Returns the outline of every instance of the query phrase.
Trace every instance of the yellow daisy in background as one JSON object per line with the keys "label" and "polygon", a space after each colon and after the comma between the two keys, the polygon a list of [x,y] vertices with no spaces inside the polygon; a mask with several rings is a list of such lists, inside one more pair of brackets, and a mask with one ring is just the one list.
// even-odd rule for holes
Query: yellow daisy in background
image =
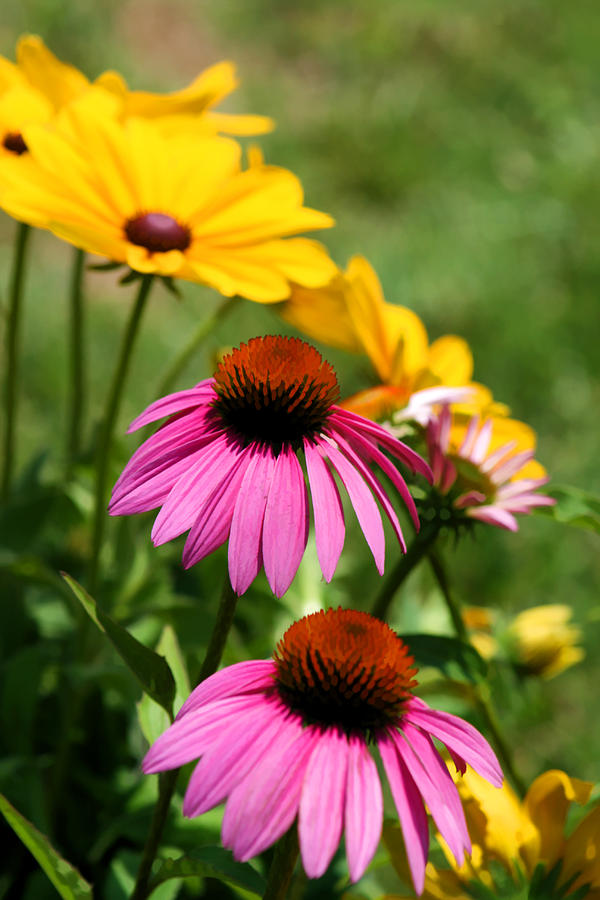
{"label": "yellow daisy in background", "polygon": [[240,145],[230,138],[184,134],[165,136],[152,121],[134,118],[121,122],[107,114],[99,92],[93,90],[63,110],[53,127],[28,126],[23,135],[30,152],[18,159],[0,160],[0,203],[14,218],[47,229],[82,249],[128,265],[135,271],[208,283],[226,296],[240,295],[266,304],[288,297],[292,282],[315,288],[330,280],[336,269],[324,248],[315,241],[288,236],[334,225],[330,216],[303,206],[303,189],[297,177],[285,169],[258,164],[242,172]]}
{"label": "yellow daisy in background", "polygon": [[567,604],[549,604],[524,610],[515,617],[507,630],[507,637],[511,644],[516,661],[527,673],[545,678],[551,678],[584,659],[585,653],[582,647],[576,646],[582,637],[581,629],[571,623],[572,610]]}
{"label": "yellow daisy in background", "polygon": [[[234,64],[225,60],[201,72],[185,89],[165,94],[129,90],[122,76],[114,71],[104,72],[92,85],[106,92],[114,100],[113,113],[124,118],[131,116],[161,120],[164,130],[194,130],[206,133],[222,132],[239,135],[255,135],[273,130],[273,120],[263,116],[214,113],[213,108],[238,86]],[[20,155],[27,149],[21,134],[24,127],[32,123],[48,122],[63,107],[82,96],[93,83],[77,68],[58,59],[37,35],[27,35],[18,40],[16,51],[16,64],[0,56],[0,140],[4,151]]]}
{"label": "yellow daisy in background", "polygon": [[[500,789],[493,788],[479,776],[469,771],[456,779],[473,845],[471,856],[459,869],[442,839],[438,837],[451,869],[436,868],[428,862],[422,900],[468,900],[473,897],[502,896],[536,897],[540,900],[558,900],[562,898],[600,900],[600,807],[596,807],[586,814],[569,836],[564,833],[571,803],[584,804],[589,800],[593,785],[570,777],[560,770],[551,770],[534,779],[522,803],[506,781]],[[404,881],[408,872],[400,829],[395,825],[384,825],[384,839],[394,866]],[[409,900],[402,895],[387,895],[386,900]],[[516,888],[531,885],[528,893],[515,893]]]}
{"label": "yellow daisy in background", "polygon": [[[290,298],[280,311],[283,318],[314,339],[351,352],[367,354],[380,383],[345,400],[343,406],[375,420],[393,419],[395,413],[406,409],[413,394],[427,389],[469,387],[471,391],[463,393],[462,409],[498,414],[506,412],[506,408],[493,403],[490,391],[472,382],[473,358],[467,342],[458,336],[448,335],[429,343],[426,329],[420,318],[408,308],[386,302],[380,282],[373,268],[363,256],[355,256],[350,260],[346,272],[339,271],[329,285],[314,292],[295,288]],[[446,392],[438,396],[453,397]],[[427,396],[437,397],[437,392]]]}

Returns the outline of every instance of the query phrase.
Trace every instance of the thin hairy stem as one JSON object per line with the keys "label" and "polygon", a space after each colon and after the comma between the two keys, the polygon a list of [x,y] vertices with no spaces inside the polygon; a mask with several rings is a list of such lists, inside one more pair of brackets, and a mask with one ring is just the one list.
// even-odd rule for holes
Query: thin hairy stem
{"label": "thin hairy stem", "polygon": [[70,360],[68,417],[66,455],[67,472],[69,472],[80,451],[82,422],[85,392],[84,312],[83,299],[83,278],[85,263],[85,254],[83,250],[75,249],[72,269],[70,291],[70,325],[69,338]]}

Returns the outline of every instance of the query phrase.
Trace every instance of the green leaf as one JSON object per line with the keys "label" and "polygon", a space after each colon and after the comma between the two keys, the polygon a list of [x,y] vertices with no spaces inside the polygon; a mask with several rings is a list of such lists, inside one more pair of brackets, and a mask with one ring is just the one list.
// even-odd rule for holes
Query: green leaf
{"label": "green leaf", "polygon": [[82,900],[93,897],[91,885],[85,880],[75,868],[57,854],[45,836],[40,832],[11,805],[4,795],[0,794],[0,809],[9,824],[37,861],[62,898],[66,900]]}
{"label": "green leaf", "polygon": [[[175,699],[175,707],[179,708],[190,693],[190,683],[183,656],[174,629],[169,625],[165,625],[156,648],[156,652],[164,656],[174,676],[176,688]],[[170,723],[170,719],[162,707],[161,707],[145,693],[137,705],[138,718],[143,734],[151,745],[166,729]]]}
{"label": "green leaf", "polygon": [[474,683],[487,676],[487,665],[474,647],[455,638],[444,636],[424,634],[408,634],[399,636],[405,642],[419,667],[431,667],[436,668],[443,672],[448,678]]}
{"label": "green leaf", "polygon": [[139,681],[144,691],[171,715],[176,688],[175,680],[166,659],[147,647],[132,636],[129,632],[101,610],[96,602],[79,583],[66,573],[62,573],[63,577],[88,614],[109,639],[127,666]]}
{"label": "green leaf", "polygon": [[239,863],[234,861],[230,852],[220,847],[202,847],[176,859],[168,859],[160,861],[160,866],[155,872],[150,882],[151,891],[168,879],[194,876],[211,877],[242,888],[249,891],[253,894],[260,896],[265,892],[265,882],[261,875],[251,866],[247,863]]}
{"label": "green leaf", "polygon": [[556,499],[556,504],[551,507],[539,507],[534,510],[536,514],[551,518],[557,522],[592,531],[600,534],[600,498],[578,488],[563,485],[549,487],[545,492]]}

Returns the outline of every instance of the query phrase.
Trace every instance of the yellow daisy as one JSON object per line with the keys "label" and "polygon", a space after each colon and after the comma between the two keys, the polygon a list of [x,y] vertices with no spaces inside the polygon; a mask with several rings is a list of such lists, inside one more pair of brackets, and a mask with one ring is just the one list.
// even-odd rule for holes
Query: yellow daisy
{"label": "yellow daisy", "polygon": [[518,662],[528,673],[547,678],[551,678],[582,660],[585,655],[584,649],[575,645],[583,637],[579,628],[571,624],[572,610],[567,604],[548,604],[527,609],[517,615],[508,628],[507,635],[513,646],[514,654]]}
{"label": "yellow daisy", "polygon": [[[443,841],[439,839],[451,869],[435,868],[431,863],[427,864],[425,886],[421,900],[465,900],[481,894],[476,885],[481,885],[492,892],[534,880],[537,886],[535,896],[549,900],[572,897],[600,900],[600,806],[588,812],[569,836],[565,835],[566,818],[572,803],[586,804],[591,796],[592,784],[575,779],[558,770],[550,770],[535,779],[522,803],[505,780],[501,789],[495,789],[475,773],[468,771],[457,781],[473,846],[471,856],[459,869]],[[384,826],[384,840],[390,852],[392,862],[403,880],[407,874],[406,859],[398,826]],[[409,900],[399,895],[387,895],[387,900]]]}
{"label": "yellow daisy", "polygon": [[418,391],[439,386],[452,387],[469,386],[474,391],[464,409],[474,406],[478,409],[502,411],[493,401],[487,389],[472,382],[473,358],[467,342],[458,336],[448,335],[429,343],[426,330],[420,318],[408,308],[386,302],[379,280],[373,268],[363,256],[355,256],[350,261],[345,273],[339,271],[329,285],[314,292],[296,288],[281,310],[282,317],[316,340],[353,352],[364,353],[369,357],[380,383],[345,400],[343,405],[358,413],[374,419],[390,418],[397,411],[405,408],[411,396]]}
{"label": "yellow daisy", "polygon": [[[222,132],[240,135],[253,135],[267,132],[273,129],[273,121],[265,116],[225,114],[214,112],[212,108],[238,86],[233,62],[224,61],[206,69],[182,90],[164,94],[129,90],[125,81],[117,72],[109,71],[102,74],[93,84],[107,93],[114,101],[113,112],[124,118],[131,116],[161,120],[162,127],[171,132],[180,129],[212,133]],[[29,35],[18,39],[15,64],[0,56],[0,139],[5,150],[19,154],[25,151],[21,134],[23,128],[30,123],[48,122],[62,107],[82,96],[93,85],[88,78],[75,67],[60,60],[47,48],[39,36]],[[15,94],[4,101],[4,94]]]}
{"label": "yellow daisy", "polygon": [[166,136],[150,121],[132,117],[123,122],[109,116],[93,90],[61,111],[54,127],[30,126],[23,131],[29,153],[19,158],[0,160],[0,204],[15,218],[49,230],[84,250],[124,263],[137,271],[208,283],[227,296],[239,295],[267,304],[289,296],[291,282],[314,288],[329,281],[336,268],[321,245],[305,238],[288,238],[298,232],[330,227],[334,221],[327,214],[304,207],[301,182],[286,169],[258,164],[242,172],[240,146],[229,138],[183,134]]}

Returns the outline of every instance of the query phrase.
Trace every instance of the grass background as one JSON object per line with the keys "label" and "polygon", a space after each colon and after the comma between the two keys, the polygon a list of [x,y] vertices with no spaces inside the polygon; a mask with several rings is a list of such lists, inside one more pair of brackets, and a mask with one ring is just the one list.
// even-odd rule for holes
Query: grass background
{"label": "grass background", "polygon": [[[585,0],[565,4],[552,0],[422,0],[350,0],[208,0],[204,2],[29,0],[2,10],[0,52],[12,58],[19,33],[40,33],[53,51],[93,77],[106,68],[119,68],[133,87],[162,90],[183,86],[207,65],[227,57],[237,63],[243,84],[224,108],[274,116],[278,130],[260,140],[269,161],[292,168],[303,180],[308,204],[333,214],[338,226],[321,236],[340,265],[356,252],[366,255],[379,274],[388,300],[410,306],[425,320],[431,339],[448,332],[463,335],[473,347],[476,376],[539,433],[539,456],[556,483],[569,483],[599,493],[597,411],[600,399],[598,356],[600,264],[598,218],[600,199],[599,19]],[[453,581],[464,602],[516,610],[543,603],[570,603],[584,632],[586,662],[549,683],[528,682],[513,693],[510,708],[501,711],[520,765],[528,778],[551,766],[594,781],[598,776],[600,732],[596,716],[600,619],[597,537],[531,516],[516,536],[484,528],[452,556]],[[24,321],[18,466],[21,471],[45,447],[50,471],[60,459],[67,383],[64,362],[66,307],[64,281],[72,250],[48,235],[35,234]],[[142,332],[121,423],[154,398],[158,377],[193,325],[216,306],[214,294],[198,286],[184,284],[180,303],[157,287]],[[87,279],[90,388],[88,429],[98,416],[132,288],[119,288],[112,273],[90,273]],[[271,311],[246,302],[216,332],[182,378],[181,387],[204,376],[212,355],[221,347],[282,326]],[[412,622],[410,603],[437,622],[435,601],[426,574],[411,579],[399,618]],[[344,393],[357,389],[368,375],[364,361],[328,351],[338,366]],[[0,278],[6,286],[14,222],[0,219]],[[360,593],[376,589],[374,571],[365,554]],[[349,603],[344,570],[334,592]],[[4,712],[9,727],[19,709],[11,700]],[[145,523],[138,540],[148,541]]]}

